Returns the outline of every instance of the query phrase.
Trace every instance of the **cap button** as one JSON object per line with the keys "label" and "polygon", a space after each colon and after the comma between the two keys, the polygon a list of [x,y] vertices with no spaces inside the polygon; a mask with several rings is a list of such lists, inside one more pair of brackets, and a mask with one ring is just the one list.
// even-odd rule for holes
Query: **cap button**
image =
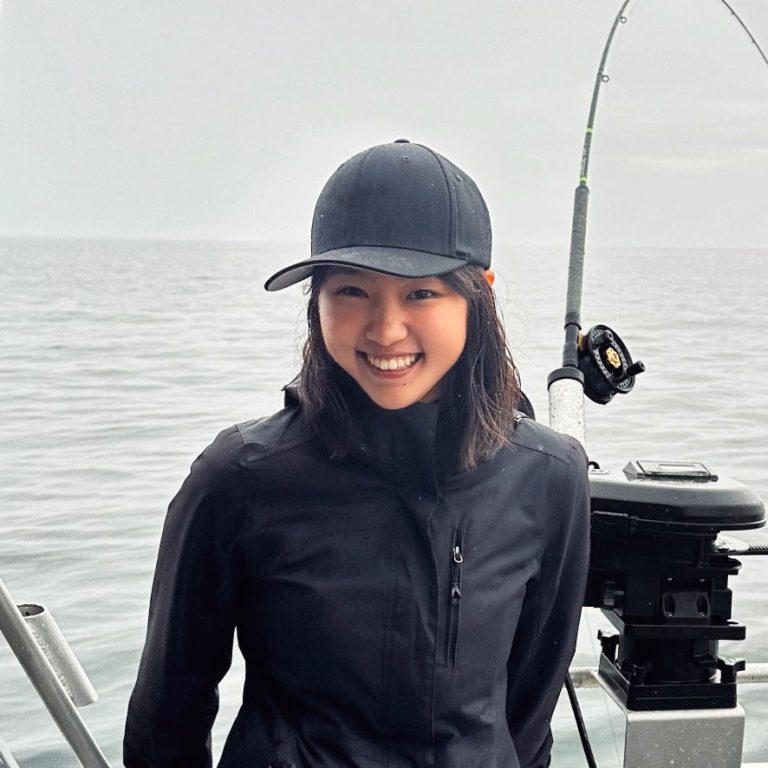
{"label": "cap button", "polygon": [[403,138],[399,138],[394,140],[394,143],[409,143],[411,142],[407,139]]}

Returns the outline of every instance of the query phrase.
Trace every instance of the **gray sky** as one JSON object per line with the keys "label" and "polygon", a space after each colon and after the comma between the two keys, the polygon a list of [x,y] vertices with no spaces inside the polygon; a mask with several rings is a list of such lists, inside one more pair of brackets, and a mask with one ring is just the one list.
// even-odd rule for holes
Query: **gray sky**
{"label": "gray sky", "polygon": [[[474,176],[489,203],[497,242],[520,244],[567,244],[589,100],[603,44],[620,0],[180,0],[0,0],[0,235],[107,236],[306,241],[314,201],[327,176],[348,156],[370,145],[404,137],[433,146]],[[592,155],[588,243],[595,245],[697,245],[766,247],[768,238],[768,68],[720,0],[632,0],[609,59],[610,82],[602,88]],[[730,0],[763,47],[768,52],[768,1]]]}

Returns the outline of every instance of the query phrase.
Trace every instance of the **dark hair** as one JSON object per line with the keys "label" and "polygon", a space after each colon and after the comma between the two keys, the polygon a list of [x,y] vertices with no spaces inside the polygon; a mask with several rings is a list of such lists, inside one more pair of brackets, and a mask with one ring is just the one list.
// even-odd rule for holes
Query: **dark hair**
{"label": "dark hair", "polygon": [[[504,329],[498,312],[494,294],[481,267],[466,265],[439,277],[468,301],[467,337],[465,346],[457,362],[445,376],[440,396],[441,407],[451,418],[458,436],[458,465],[463,470],[472,469],[481,461],[491,456],[506,443],[513,427],[520,394],[517,372],[507,345]],[[351,446],[354,434],[354,425],[347,403],[339,386],[338,367],[327,351],[322,336],[319,312],[320,286],[333,268],[316,267],[312,276],[307,310],[308,334],[303,350],[303,363],[298,378],[299,395],[305,420],[335,456],[343,456]]]}

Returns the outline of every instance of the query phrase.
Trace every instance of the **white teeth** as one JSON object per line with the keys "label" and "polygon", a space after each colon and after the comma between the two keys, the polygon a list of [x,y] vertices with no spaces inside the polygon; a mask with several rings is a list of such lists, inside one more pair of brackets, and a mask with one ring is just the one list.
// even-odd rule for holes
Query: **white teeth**
{"label": "white teeth", "polygon": [[383,371],[394,370],[402,370],[409,367],[414,364],[419,357],[418,353],[391,358],[380,358],[367,354],[365,356],[369,364],[378,369]]}

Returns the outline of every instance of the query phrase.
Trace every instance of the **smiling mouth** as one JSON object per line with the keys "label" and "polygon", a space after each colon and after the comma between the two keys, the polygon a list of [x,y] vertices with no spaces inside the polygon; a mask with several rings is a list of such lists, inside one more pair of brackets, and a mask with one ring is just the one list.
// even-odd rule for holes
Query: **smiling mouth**
{"label": "smiling mouth", "polygon": [[417,353],[385,358],[384,358],[361,352],[360,356],[364,358],[371,367],[381,371],[400,371],[405,370],[413,366],[417,361],[423,357],[423,353]]}

